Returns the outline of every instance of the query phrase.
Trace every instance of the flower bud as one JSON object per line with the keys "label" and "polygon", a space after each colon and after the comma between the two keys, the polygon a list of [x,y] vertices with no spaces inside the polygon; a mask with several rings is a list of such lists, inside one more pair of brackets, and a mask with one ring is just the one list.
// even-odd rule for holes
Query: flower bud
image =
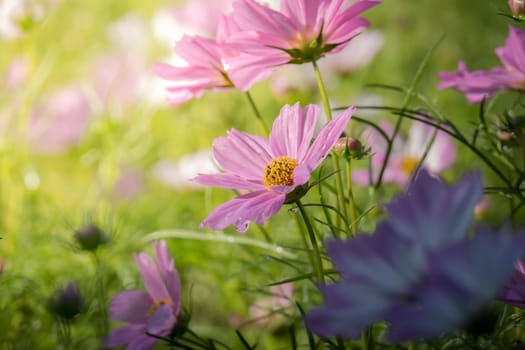
{"label": "flower bud", "polygon": [[364,147],[361,142],[357,139],[350,137],[343,137],[338,139],[333,148],[335,152],[341,155],[355,159],[361,159],[368,155],[369,149]]}
{"label": "flower bud", "polygon": [[80,290],[77,284],[72,281],[67,284],[59,287],[51,297],[48,302],[48,310],[52,313],[61,318],[67,320],[71,320],[78,316],[84,309],[84,300],[80,292]]}
{"label": "flower bud", "polygon": [[347,150],[350,152],[359,152],[362,150],[362,146],[361,142],[357,139],[349,137],[345,137],[343,138],[339,138],[337,142],[336,142],[334,146],[334,150],[339,153],[341,153]]}
{"label": "flower bud", "polygon": [[75,231],[75,237],[78,242],[83,250],[92,251],[96,250],[100,245],[107,243],[109,239],[104,232],[95,224],[91,223]]}
{"label": "flower bud", "polygon": [[520,17],[525,15],[525,0],[509,0],[508,2],[510,10],[514,16]]}

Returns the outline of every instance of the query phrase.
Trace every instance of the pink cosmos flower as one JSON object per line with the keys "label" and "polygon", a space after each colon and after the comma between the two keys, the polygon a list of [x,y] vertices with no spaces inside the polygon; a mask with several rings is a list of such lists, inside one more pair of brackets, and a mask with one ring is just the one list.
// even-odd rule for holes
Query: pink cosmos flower
{"label": "pink cosmos flower", "polygon": [[525,32],[509,25],[509,34],[504,47],[496,48],[496,53],[503,64],[503,67],[494,68],[488,71],[483,70],[470,72],[465,63],[461,61],[456,72],[448,73],[442,72],[437,75],[443,81],[437,86],[439,89],[450,88],[454,88],[458,91],[466,95],[469,103],[473,104],[481,102],[485,98],[490,97],[499,90],[514,89],[523,89],[525,86],[525,53]]}
{"label": "pink cosmos flower", "polygon": [[181,310],[180,297],[180,279],[173,260],[170,256],[165,241],[153,242],[156,255],[156,262],[148,255],[144,253],[134,254],[135,259],[148,293],[138,290],[132,290],[120,292],[112,299],[109,312],[111,318],[128,324],[113,331],[105,341],[105,347],[113,347],[127,345],[127,349],[152,349],[159,339],[150,336],[146,333],[165,337],[171,333],[176,323]]}
{"label": "pink cosmos flower", "polygon": [[225,63],[226,57],[239,54],[227,46],[223,44],[224,40],[232,31],[236,30],[234,23],[227,21],[223,17],[217,30],[217,39],[211,39],[199,36],[184,36],[176,45],[175,51],[186,64],[177,66],[162,63],[156,64],[153,68],[153,73],[162,78],[171,81],[173,85],[166,88],[169,93],[169,102],[175,104],[180,104],[185,102],[192,98],[200,97],[205,91],[211,89],[218,90],[232,88],[233,84],[229,77],[229,69]]}
{"label": "pink cosmos flower", "polygon": [[232,47],[246,54],[237,56],[229,57],[226,61],[231,70],[230,76],[235,85],[242,90],[246,89],[252,84],[265,78],[279,66],[290,63],[302,63],[317,60],[328,53],[336,53],[343,49],[351,39],[368,27],[369,22],[358,16],[367,9],[379,4],[380,0],[361,0],[347,7],[344,0],[282,0],[279,12],[253,0],[238,0],[233,3],[233,12],[229,19],[237,24],[240,30],[232,33],[227,41]]}
{"label": "pink cosmos flower", "polygon": [[[412,125],[407,137],[399,134],[394,141],[391,154],[383,175],[382,182],[394,182],[401,186],[405,186],[411,178],[412,173],[420,160],[434,131],[434,128],[423,123],[415,122]],[[456,150],[450,136],[443,132],[438,131],[431,148],[423,163],[424,167],[434,174],[440,173],[451,166],[454,162],[456,158]],[[377,182],[380,170],[386,155],[387,144],[384,139],[376,130],[370,131],[370,138],[373,155],[371,161],[373,174],[372,181]],[[370,175],[368,170],[361,169],[357,169],[352,172],[352,180],[356,183],[362,185],[369,185]],[[390,124],[383,121],[380,125],[384,132],[391,138],[393,130]]]}
{"label": "pink cosmos flower", "polygon": [[219,231],[233,223],[238,232],[245,232],[251,219],[257,224],[263,224],[281,208],[289,194],[297,188],[307,183],[311,173],[326,158],[350,119],[354,109],[350,107],[325,125],[313,143],[310,145],[319,111],[319,106],[309,105],[302,109],[298,103],[292,106],[285,105],[276,119],[268,140],[261,137],[241,132],[234,129],[230,130],[227,137],[221,137],[215,140],[213,148],[216,161],[226,172],[219,174],[200,174],[193,180],[200,184],[224,188],[250,191],[219,206],[201,223],[201,228],[206,226]]}

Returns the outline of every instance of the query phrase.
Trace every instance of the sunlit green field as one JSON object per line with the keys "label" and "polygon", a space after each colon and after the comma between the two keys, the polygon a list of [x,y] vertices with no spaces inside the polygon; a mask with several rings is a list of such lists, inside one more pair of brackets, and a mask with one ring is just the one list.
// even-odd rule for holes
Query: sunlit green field
{"label": "sunlit green field", "polygon": [[[253,322],[253,304],[270,294],[269,284],[295,279],[299,272],[284,262],[301,256],[301,239],[293,235],[296,216],[284,208],[265,225],[269,239],[253,224],[245,235],[238,235],[231,226],[222,233],[198,227],[212,209],[235,194],[231,191],[200,187],[186,179],[209,170],[211,156],[207,153],[196,160],[187,156],[210,148],[214,139],[232,128],[254,133],[260,133],[245,95],[235,90],[206,92],[202,97],[178,106],[167,104],[161,81],[150,72],[155,63],[173,60],[173,46],[186,28],[159,24],[160,11],[173,12],[183,1],[36,0],[28,3],[38,9],[20,17],[13,32],[0,33],[0,262],[0,349],[99,349],[100,339],[120,324],[107,318],[108,301],[120,290],[144,288],[132,255],[139,251],[152,252],[150,241],[163,233],[182,279],[183,307],[191,311],[191,329],[242,349],[236,329],[261,349],[287,349],[290,318],[279,314]],[[507,12],[506,1],[422,0],[387,0],[364,15],[372,22],[369,30],[383,34],[382,45],[369,63],[329,82],[328,91],[333,107],[383,105],[400,107],[404,95],[372,84],[409,87],[424,56],[439,42],[425,69],[418,89],[467,132],[477,123],[479,107],[466,104],[465,97],[451,90],[436,90],[438,72],[456,70],[458,60],[465,60],[471,69],[487,69],[499,63],[493,49],[503,44],[512,20],[497,14]],[[272,86],[279,75],[254,86],[250,92],[269,125],[284,104],[321,102],[317,89],[306,82],[279,94]],[[81,313],[71,323],[69,336],[61,321],[49,309],[49,300],[57,288],[71,282],[78,283],[85,303]],[[93,253],[81,249],[74,232],[94,222],[110,239]],[[480,167],[471,153],[460,149],[456,165],[443,174],[447,180],[457,180],[464,170]],[[294,289],[295,298],[306,304],[321,301],[299,278]],[[53,111],[79,97],[82,101],[61,120],[52,120]],[[393,118],[388,112],[358,108],[356,115],[376,120]],[[505,199],[495,196],[487,216],[497,221]],[[357,188],[356,199],[364,207],[368,206],[368,188]],[[350,132],[357,137],[364,126],[350,122]],[[363,229],[371,229],[374,221],[365,219]],[[385,197],[390,197],[396,188],[386,187]],[[355,162],[356,167],[367,167],[365,160]],[[506,104],[505,99],[497,101],[495,109]],[[298,335],[300,343],[306,339],[304,332]],[[233,240],[222,239],[222,234],[232,236]],[[414,102],[411,108],[425,107]],[[66,91],[75,95],[58,96]],[[300,312],[292,306],[291,314]]]}

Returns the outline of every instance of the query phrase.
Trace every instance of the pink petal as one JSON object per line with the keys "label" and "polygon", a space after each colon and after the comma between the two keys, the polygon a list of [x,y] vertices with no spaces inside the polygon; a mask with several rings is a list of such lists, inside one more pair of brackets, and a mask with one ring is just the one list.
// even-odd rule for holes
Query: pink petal
{"label": "pink petal", "polygon": [[104,347],[115,347],[125,345],[132,342],[145,336],[145,324],[131,324],[118,328],[110,333],[108,337],[103,340]]}
{"label": "pink petal", "polygon": [[350,107],[326,124],[317,137],[310,148],[304,159],[300,160],[300,163],[306,164],[311,172],[324,160],[332,149],[337,140],[340,138],[354,111],[354,107]]}
{"label": "pink petal", "polygon": [[180,307],[180,292],[181,288],[180,277],[178,272],[174,265],[174,261],[170,256],[168,251],[167,246],[165,241],[158,241],[153,243],[156,254],[158,266],[163,278],[164,278],[168,292],[173,302],[173,310],[175,310],[175,314],[178,314]]}
{"label": "pink petal", "polygon": [[262,190],[266,188],[262,182],[263,172],[261,171],[258,175],[258,180],[249,180],[241,177],[237,175],[227,173],[223,174],[200,174],[192,180],[197,183],[203,185],[217,187],[222,188],[244,190]]}
{"label": "pink petal", "polygon": [[339,10],[341,4],[337,4],[330,9],[331,13],[332,13],[331,18],[325,18],[326,24],[324,30],[323,28],[325,38],[328,43],[341,43],[349,40],[360,32],[368,27],[369,23],[364,19],[356,16],[369,9],[381,3],[381,1],[374,1],[362,0],[364,1],[359,1],[350,6],[342,12],[336,15],[333,13],[335,9]]}
{"label": "pink petal", "polygon": [[130,342],[126,348],[126,350],[148,350],[153,349],[153,348],[157,343],[158,341],[159,340],[146,334],[143,335],[139,337],[137,337]]}
{"label": "pink petal", "polygon": [[109,308],[109,314],[112,319],[124,322],[137,324],[144,323],[147,318],[147,314],[153,303],[152,298],[145,292],[137,290],[131,290],[118,293],[111,301]]}
{"label": "pink petal", "polygon": [[282,108],[279,115],[273,125],[269,141],[275,157],[285,155],[298,160],[304,158],[312,139],[317,118],[319,111],[319,107],[315,105],[308,105],[303,110],[298,102],[292,106],[286,105]]}
{"label": "pink petal", "polygon": [[167,300],[171,300],[170,296],[162,279],[155,263],[151,257],[145,253],[139,253],[134,255],[135,260],[138,267],[144,283],[151,297],[154,301]]}
{"label": "pink petal", "polygon": [[249,221],[252,220],[257,224],[263,224],[280,209],[284,202],[285,198],[285,194],[269,191],[259,191],[246,194],[233,199],[225,203],[218,207],[201,223],[200,228],[207,226],[215,230],[221,230],[230,225],[235,225],[237,232],[244,232],[248,229]]}
{"label": "pink petal", "polygon": [[231,57],[225,60],[225,63],[228,67],[228,74],[232,82],[240,91],[248,91],[252,85],[266,79],[280,67],[290,61],[290,57],[286,52],[279,50],[270,50],[267,54],[258,56],[246,54],[241,54],[236,57]]}
{"label": "pink petal", "polygon": [[233,129],[228,132],[228,137],[220,137],[215,140],[213,146],[214,155],[219,165],[227,171],[252,181],[261,181],[263,171],[266,165],[271,161],[272,157],[268,141],[261,137],[244,133]]}
{"label": "pink petal", "polygon": [[252,31],[268,32],[276,37],[291,38],[295,35],[296,29],[293,22],[281,13],[272,9],[265,5],[260,4],[252,0],[239,0],[233,3],[234,12],[233,12],[235,20],[243,30]]}
{"label": "pink petal", "polygon": [[167,304],[163,304],[158,307],[152,315],[148,318],[146,326],[146,332],[155,335],[163,336],[168,335],[171,331],[176,322],[176,319],[173,313],[172,307]]}

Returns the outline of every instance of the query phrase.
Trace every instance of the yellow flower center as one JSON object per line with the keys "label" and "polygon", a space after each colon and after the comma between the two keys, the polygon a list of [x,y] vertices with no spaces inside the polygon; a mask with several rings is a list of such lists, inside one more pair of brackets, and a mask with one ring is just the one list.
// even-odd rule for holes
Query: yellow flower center
{"label": "yellow flower center", "polygon": [[294,169],[298,166],[299,162],[295,159],[286,156],[282,156],[272,160],[264,169],[263,182],[268,190],[273,186],[285,186],[292,185],[293,181]]}
{"label": "yellow flower center", "polygon": [[404,157],[401,161],[401,169],[405,174],[410,175],[412,174],[419,162],[419,159],[416,158],[411,156],[406,156],[408,157]]}
{"label": "yellow flower center", "polygon": [[170,305],[172,306],[173,304],[171,300],[167,299],[168,300],[160,300],[154,301],[153,305],[150,308],[147,313],[147,316],[151,316],[161,305],[166,305],[164,304]]}

